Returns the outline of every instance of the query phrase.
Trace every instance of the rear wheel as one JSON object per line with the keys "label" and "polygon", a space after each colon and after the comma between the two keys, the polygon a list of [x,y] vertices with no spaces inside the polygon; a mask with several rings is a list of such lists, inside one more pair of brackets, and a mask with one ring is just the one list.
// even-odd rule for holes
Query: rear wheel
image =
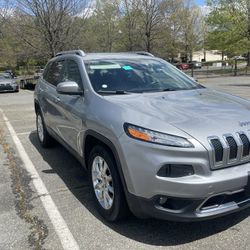
{"label": "rear wheel", "polygon": [[114,159],[112,155],[109,150],[105,147],[100,145],[96,145],[92,150],[89,157],[88,167],[89,173],[89,178],[92,192],[96,206],[99,212],[106,220],[111,221],[115,221],[119,220],[123,218],[127,215],[128,210],[127,205],[122,186],[117,170],[116,164]]}
{"label": "rear wheel", "polygon": [[54,141],[52,137],[49,134],[46,128],[42,114],[40,110],[38,110],[37,113],[36,118],[36,122],[37,132],[38,138],[40,143],[44,148],[52,146]]}

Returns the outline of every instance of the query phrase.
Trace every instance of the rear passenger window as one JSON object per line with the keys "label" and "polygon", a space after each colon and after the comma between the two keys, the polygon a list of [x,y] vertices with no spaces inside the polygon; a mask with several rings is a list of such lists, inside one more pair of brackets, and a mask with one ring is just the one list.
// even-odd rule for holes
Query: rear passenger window
{"label": "rear passenger window", "polygon": [[56,86],[61,82],[65,81],[65,61],[63,60],[59,61],[56,61],[51,64],[46,72],[44,78],[46,81],[55,86]]}
{"label": "rear passenger window", "polygon": [[73,81],[77,83],[78,83],[79,86],[82,87],[82,80],[78,65],[75,61],[71,60],[68,60],[67,63],[67,80],[69,81]]}

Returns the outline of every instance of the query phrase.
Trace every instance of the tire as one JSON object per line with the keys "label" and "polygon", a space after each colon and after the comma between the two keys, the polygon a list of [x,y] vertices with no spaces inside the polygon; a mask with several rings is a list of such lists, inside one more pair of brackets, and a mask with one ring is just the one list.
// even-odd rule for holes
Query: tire
{"label": "tire", "polygon": [[49,134],[46,128],[42,114],[40,110],[38,110],[36,116],[36,121],[37,135],[40,143],[42,147],[46,148],[50,147],[54,144],[54,140],[53,139]]}
{"label": "tire", "polygon": [[106,147],[101,145],[96,145],[92,150],[89,156],[88,165],[88,169],[90,185],[92,195],[95,202],[96,207],[101,216],[107,220],[111,222],[118,221],[126,217],[128,213],[128,208],[123,189],[121,181],[118,173],[116,163],[113,156],[110,152]]}

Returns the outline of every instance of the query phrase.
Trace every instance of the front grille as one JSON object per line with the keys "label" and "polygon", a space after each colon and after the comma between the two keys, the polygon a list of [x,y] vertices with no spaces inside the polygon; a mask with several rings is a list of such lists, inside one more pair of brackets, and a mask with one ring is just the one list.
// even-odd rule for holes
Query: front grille
{"label": "front grille", "polygon": [[221,162],[223,159],[223,150],[224,152],[222,144],[219,139],[211,139],[211,143],[214,149],[215,157],[215,161],[217,162]]}
{"label": "front grille", "polygon": [[246,134],[241,132],[242,133],[238,133],[234,136],[235,135],[224,135],[221,139],[217,137],[210,137],[209,139],[210,145],[212,146],[213,152],[212,150],[212,155],[214,163],[214,167],[225,167],[229,165],[235,164],[236,162],[247,161],[245,160],[250,160],[250,141],[247,135]]}
{"label": "front grille", "polygon": [[250,143],[248,137],[244,134],[240,134],[240,138],[243,144],[243,157],[245,157],[249,155],[250,147]]}
{"label": "front grille", "polygon": [[10,84],[0,84],[0,90],[13,90],[13,89]]}
{"label": "front grille", "polygon": [[229,146],[229,159],[232,160],[237,158],[238,150],[238,146],[234,138],[232,137],[234,136],[230,136],[226,137],[226,140]]}

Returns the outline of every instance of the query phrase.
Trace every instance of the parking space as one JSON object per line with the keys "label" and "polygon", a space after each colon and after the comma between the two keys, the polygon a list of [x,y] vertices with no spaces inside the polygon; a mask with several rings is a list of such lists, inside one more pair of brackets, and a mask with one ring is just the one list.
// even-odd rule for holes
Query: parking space
{"label": "parking space", "polygon": [[[60,215],[79,249],[159,249],[217,249],[249,249],[250,239],[250,208],[239,213],[210,221],[191,223],[181,223],[161,221],[152,219],[148,220],[140,220],[131,216],[125,221],[113,224],[105,222],[97,213],[91,198],[88,185],[87,175],[80,163],[61,146],[57,145],[50,149],[44,149],[40,147],[35,131],[35,115],[33,105],[33,91],[20,90],[20,93],[8,93],[0,94],[0,106],[15,132],[31,162],[48,191],[48,196],[51,197]],[[14,143],[13,138],[9,132],[3,117],[0,112],[0,166],[1,170],[0,181],[0,197],[2,201],[0,205],[0,249],[68,249],[60,237],[60,230],[66,232],[61,224],[56,227],[42,203],[42,199],[37,193],[32,177],[27,171]],[[221,89],[239,96],[250,99],[250,78],[246,77],[217,78],[200,80],[201,83],[210,88]],[[4,224],[6,220],[11,221],[5,228]]]}

